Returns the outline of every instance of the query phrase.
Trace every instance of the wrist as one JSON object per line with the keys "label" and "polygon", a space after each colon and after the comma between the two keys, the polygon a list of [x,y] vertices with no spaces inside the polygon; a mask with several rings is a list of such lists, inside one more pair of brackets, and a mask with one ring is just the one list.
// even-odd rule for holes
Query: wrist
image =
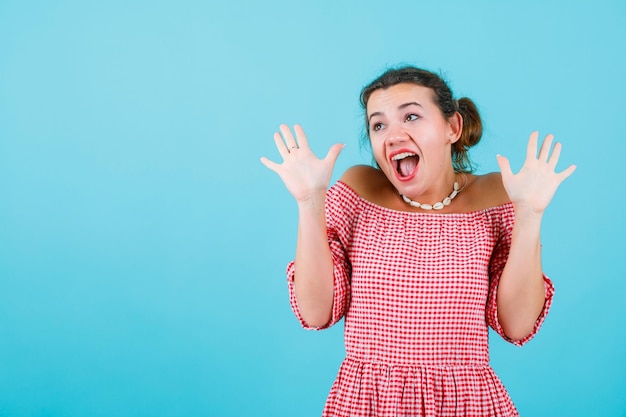
{"label": "wrist", "polygon": [[319,191],[310,193],[303,197],[296,200],[297,205],[300,210],[315,210],[324,209],[325,204],[326,192],[324,189],[323,191]]}
{"label": "wrist", "polygon": [[533,225],[540,226],[543,216],[543,210],[537,210],[529,206],[514,203],[515,223],[522,223],[528,226]]}

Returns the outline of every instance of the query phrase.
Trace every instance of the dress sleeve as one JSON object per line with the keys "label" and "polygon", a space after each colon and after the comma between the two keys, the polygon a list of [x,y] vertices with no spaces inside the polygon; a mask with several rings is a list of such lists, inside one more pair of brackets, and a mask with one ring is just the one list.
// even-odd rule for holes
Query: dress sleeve
{"label": "dress sleeve", "polygon": [[325,207],[327,235],[333,261],[334,293],[332,313],[330,321],[322,327],[313,327],[308,325],[302,317],[295,295],[294,277],[296,268],[295,261],[289,262],[286,269],[291,308],[304,329],[322,330],[334,325],[344,316],[348,308],[350,300],[350,284],[351,268],[348,255],[348,246],[351,239],[352,229],[351,224],[355,217],[356,206],[355,198],[348,196],[349,191],[344,183],[338,183],[329,189],[327,193]]}
{"label": "dress sleeve", "polygon": [[527,336],[520,340],[512,340],[506,336],[498,320],[497,307],[497,293],[499,280],[507,260],[510,248],[514,217],[512,205],[508,205],[503,207],[501,223],[500,236],[491,258],[489,268],[489,273],[490,281],[486,312],[486,317],[488,325],[507,341],[517,346],[522,346],[534,337],[543,323],[548,313],[552,303],[554,292],[554,287],[552,281],[544,274],[543,276],[545,288],[545,302],[542,310],[534,325],[533,329]]}

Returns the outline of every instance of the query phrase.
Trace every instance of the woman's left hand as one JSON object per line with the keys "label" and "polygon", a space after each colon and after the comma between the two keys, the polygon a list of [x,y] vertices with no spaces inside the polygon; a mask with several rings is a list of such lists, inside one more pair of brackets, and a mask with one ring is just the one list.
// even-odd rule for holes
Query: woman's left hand
{"label": "woman's left hand", "polygon": [[516,208],[526,208],[540,214],[544,211],[552,199],[559,185],[575,171],[576,165],[571,165],[566,169],[558,173],[555,171],[561,151],[561,144],[557,142],[551,152],[551,147],[554,137],[550,134],[546,136],[537,157],[538,132],[532,132],[528,142],[526,160],[517,175],[512,172],[508,159],[500,155],[496,156],[501,172],[503,184],[511,201]]}

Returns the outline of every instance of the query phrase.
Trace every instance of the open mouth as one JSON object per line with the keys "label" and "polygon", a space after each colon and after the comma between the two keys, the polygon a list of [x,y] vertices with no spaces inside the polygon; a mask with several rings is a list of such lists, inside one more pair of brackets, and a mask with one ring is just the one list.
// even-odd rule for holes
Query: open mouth
{"label": "open mouth", "polygon": [[418,155],[414,153],[410,152],[403,152],[393,156],[391,159],[397,173],[400,179],[412,177],[415,173],[420,159]]}

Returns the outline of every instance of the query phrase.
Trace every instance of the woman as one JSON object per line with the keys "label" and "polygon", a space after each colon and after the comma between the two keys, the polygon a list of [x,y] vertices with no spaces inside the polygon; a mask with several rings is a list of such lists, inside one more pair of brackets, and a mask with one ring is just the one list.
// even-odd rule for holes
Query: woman
{"label": "woman", "polygon": [[505,388],[489,366],[488,325],[512,344],[521,345],[534,336],[549,310],[554,288],[541,269],[540,227],[543,214],[560,183],[575,171],[574,165],[559,173],[555,172],[561,147],[549,134],[537,152],[538,133],[530,134],[525,164],[517,174],[512,173],[508,160],[498,155],[500,173],[473,176],[467,150],[479,141],[482,133],[480,117],[474,104],[468,97],[455,100],[447,84],[435,73],[412,67],[390,69],[363,89],[361,98],[369,140],[377,167],[352,166],[329,190],[332,169],[343,146],[333,145],[323,160],[313,155],[302,127],[294,126],[295,136],[285,124],[273,137],[284,163],[279,164],[262,157],[262,163],[279,175],[297,202],[299,215],[296,256],[287,269],[292,308],[305,328],[324,329],[344,318],[346,355],[327,401],[323,416],[514,416],[518,414]]}

